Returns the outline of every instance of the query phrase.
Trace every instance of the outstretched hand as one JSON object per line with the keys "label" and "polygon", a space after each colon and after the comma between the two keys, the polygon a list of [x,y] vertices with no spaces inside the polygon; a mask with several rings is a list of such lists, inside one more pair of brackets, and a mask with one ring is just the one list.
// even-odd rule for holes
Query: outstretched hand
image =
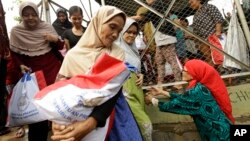
{"label": "outstretched hand", "polygon": [[162,95],[162,91],[164,91],[160,88],[155,87],[151,87],[147,90],[149,90],[149,93],[153,95],[153,96]]}
{"label": "outstretched hand", "polygon": [[147,90],[149,90],[146,94],[145,98],[145,102],[147,105],[151,104],[152,100],[155,96],[163,95],[162,92],[163,91],[162,88],[152,87],[151,87]]}
{"label": "outstretched hand", "polygon": [[165,96],[170,97],[169,92],[166,91],[161,88],[156,87],[152,87],[148,89],[150,91],[148,93],[153,95],[154,96]]}

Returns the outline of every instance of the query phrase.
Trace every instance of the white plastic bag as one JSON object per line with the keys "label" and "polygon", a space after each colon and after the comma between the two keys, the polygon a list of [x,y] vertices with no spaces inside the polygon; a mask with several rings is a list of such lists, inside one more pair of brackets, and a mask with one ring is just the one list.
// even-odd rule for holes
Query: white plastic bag
{"label": "white plastic bag", "polygon": [[[174,74],[173,71],[171,64],[170,64],[167,62],[165,62],[165,76],[169,76]],[[176,55],[176,60],[178,64],[180,70],[184,69],[183,68],[182,65],[177,56]]]}
{"label": "white plastic bag", "polygon": [[173,71],[171,66],[167,61],[165,64],[165,76],[168,76],[173,74]]}
{"label": "white plastic bag", "polygon": [[[247,65],[249,65],[249,59],[248,50],[245,37],[238,21],[235,10],[233,10],[232,15],[230,22],[228,31],[227,36],[226,45],[225,43],[224,51],[232,56],[241,62]],[[224,61],[223,66],[226,67],[231,67],[235,68],[242,69],[241,66],[227,56],[224,56]]]}
{"label": "white plastic bag", "polygon": [[38,84],[37,82],[35,73],[29,74],[30,73],[25,73],[24,75],[18,82],[15,86],[13,90],[12,96],[10,100],[8,111],[7,127],[8,126],[10,127],[23,125],[37,122],[45,120],[46,118],[42,116],[36,107],[33,103],[33,98],[35,95],[39,90]]}

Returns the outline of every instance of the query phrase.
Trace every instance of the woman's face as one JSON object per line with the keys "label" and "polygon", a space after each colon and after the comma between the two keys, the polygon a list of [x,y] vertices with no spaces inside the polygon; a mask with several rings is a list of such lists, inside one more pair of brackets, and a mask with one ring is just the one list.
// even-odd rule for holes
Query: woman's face
{"label": "woman's face", "polygon": [[190,8],[193,8],[191,9],[196,10],[200,8],[201,4],[200,0],[189,0]]}
{"label": "woman's face", "polygon": [[136,26],[135,25],[131,25],[128,29],[123,35],[123,38],[126,43],[130,45],[132,45],[133,44],[138,33],[138,30]]}
{"label": "woman's face", "polygon": [[188,72],[185,66],[182,71],[182,80],[185,81],[189,81],[193,79],[193,78]]}
{"label": "woman's face", "polygon": [[39,18],[37,14],[33,8],[29,6],[28,6],[24,8],[22,12],[22,19],[24,23],[25,26],[31,29],[35,28],[39,23]]}
{"label": "woman's face", "polygon": [[70,19],[74,27],[81,27],[82,25],[83,16],[80,12],[77,12],[73,13],[70,17]]}
{"label": "woman's face", "polygon": [[58,14],[58,18],[62,24],[63,23],[66,21],[67,16],[64,14],[66,13],[60,12]]}
{"label": "woman's face", "polygon": [[105,47],[110,47],[114,41],[118,38],[119,34],[122,30],[124,26],[125,22],[122,16],[118,15],[114,17],[107,22],[103,24],[101,29],[100,38]]}

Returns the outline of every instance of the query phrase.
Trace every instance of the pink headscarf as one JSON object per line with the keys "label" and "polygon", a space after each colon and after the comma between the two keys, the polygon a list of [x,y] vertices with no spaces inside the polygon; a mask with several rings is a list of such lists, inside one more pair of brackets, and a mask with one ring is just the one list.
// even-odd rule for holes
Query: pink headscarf
{"label": "pink headscarf", "polygon": [[208,88],[212,94],[218,104],[221,109],[233,124],[236,121],[232,115],[232,107],[230,101],[229,95],[226,87],[218,72],[211,66],[201,60],[193,59],[194,60],[190,60],[185,63],[185,68],[186,66],[188,73],[194,78],[189,83],[188,89],[193,87],[199,82]]}
{"label": "pink headscarf", "polygon": [[[10,38],[10,49],[14,52],[25,55],[30,56],[37,56],[42,55],[47,53],[52,49],[50,46],[49,42],[48,42],[44,39],[44,35],[45,33],[58,36],[56,32],[52,26],[50,24],[43,21],[40,21],[36,27],[35,29],[30,29],[25,26],[23,22],[16,26],[12,28]],[[33,8],[37,15],[38,16],[39,15],[37,6],[32,2],[26,1],[20,5],[19,12],[19,13],[22,18],[22,13],[24,8],[28,7],[28,6]]]}

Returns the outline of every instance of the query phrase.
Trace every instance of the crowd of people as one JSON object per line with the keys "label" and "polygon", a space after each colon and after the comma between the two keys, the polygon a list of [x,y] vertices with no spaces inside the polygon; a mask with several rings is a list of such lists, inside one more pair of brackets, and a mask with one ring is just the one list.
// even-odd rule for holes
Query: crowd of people
{"label": "crowd of people", "polygon": [[[154,13],[143,7],[139,8],[134,16],[129,17],[121,10],[112,6],[102,6],[86,27],[82,26],[83,12],[79,6],[73,6],[69,8],[69,16],[65,9],[59,8],[56,12],[57,19],[51,24],[45,22],[40,19],[37,5],[32,2],[26,1],[20,4],[19,11],[21,23],[12,28],[9,40],[8,38],[4,21],[4,13],[1,5],[0,10],[1,26],[0,31],[1,43],[1,71],[1,94],[0,101],[1,109],[0,134],[5,134],[9,132],[9,128],[5,127],[7,115],[7,109],[5,100],[6,96],[25,72],[43,71],[47,85],[82,74],[88,74],[98,57],[105,53],[125,63],[130,72],[130,76],[123,85],[121,90],[107,102],[95,107],[93,111],[85,121],[77,121],[68,125],[64,125],[46,120],[28,125],[28,140],[33,141],[46,141],[51,125],[53,134],[50,138],[55,141],[64,140],[80,140],[97,129],[105,128],[114,122],[112,128],[107,131],[106,140],[137,140],[152,141],[153,127],[150,118],[145,110],[145,102],[159,107],[159,111],[188,115],[192,117],[202,140],[229,140],[230,124],[234,124],[235,120],[232,114],[232,108],[226,87],[219,74],[223,70],[223,63],[215,63],[210,47],[205,44],[201,43],[192,36],[166,21],[156,30],[162,19]],[[189,0],[190,7],[195,11],[192,27],[185,17],[179,17],[173,13],[167,15],[166,17],[209,42],[210,36],[215,35],[218,39],[222,39],[224,18],[215,6],[207,3],[207,0]],[[173,89],[177,90],[184,89],[183,94],[165,91],[161,85],[166,82],[166,62],[171,66],[174,81],[185,81],[189,83],[186,89],[181,85],[174,85]],[[165,14],[168,4],[163,1],[155,0],[146,0],[147,4],[158,11]],[[140,42],[147,44],[154,33],[154,38],[143,57],[136,41],[141,32]],[[148,84],[144,82],[156,82],[160,87],[152,87],[146,92],[142,89],[142,85]],[[22,125],[17,131],[16,137],[20,138],[26,134]],[[159,100],[153,97],[163,95],[169,98],[168,102]],[[133,114],[125,119],[120,117],[126,112]],[[231,15],[227,14],[226,20],[230,22]],[[113,113],[115,119],[107,122]],[[7,92],[7,85],[11,86]],[[126,120],[134,121],[136,122],[127,122]]]}

